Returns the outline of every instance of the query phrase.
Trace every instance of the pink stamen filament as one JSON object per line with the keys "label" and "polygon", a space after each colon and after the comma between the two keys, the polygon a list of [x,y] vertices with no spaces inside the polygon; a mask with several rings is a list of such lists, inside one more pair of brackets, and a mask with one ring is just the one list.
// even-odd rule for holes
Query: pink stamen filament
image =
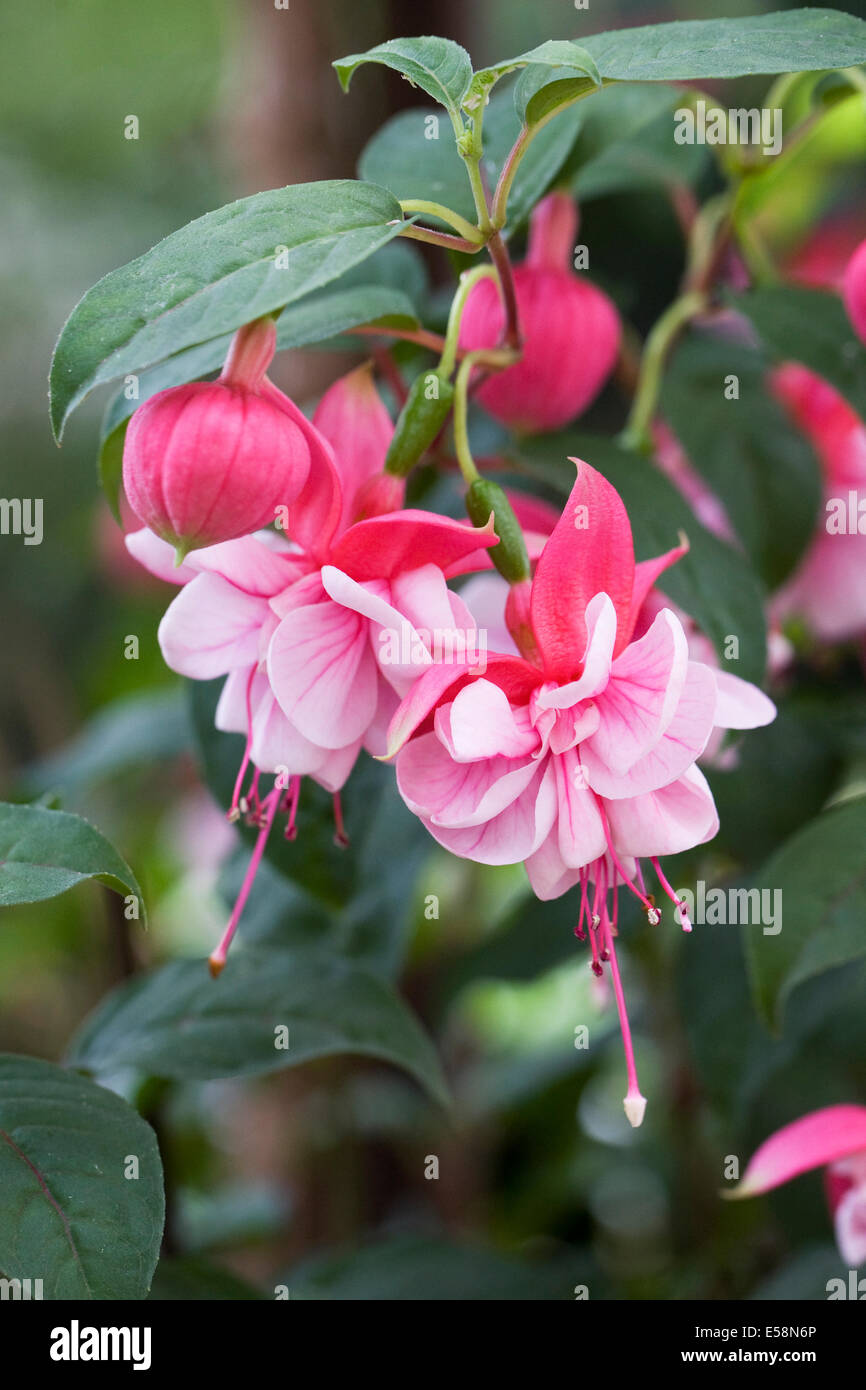
{"label": "pink stamen filament", "polygon": [[340,794],[338,791],[333,794],[333,806],[335,829],[335,843],[342,847],[346,847],[350,844],[344,825]]}
{"label": "pink stamen filament", "polygon": [[259,832],[242,885],[223,936],[216,948],[209,958],[209,967],[211,975],[215,977],[220,974],[225,965],[229,948],[251,889],[263,854],[270,829],[282,795],[281,790],[275,787],[268,795],[262,804],[264,819]]}
{"label": "pink stamen filament", "polygon": [[250,670],[246,690],[247,735],[243,757],[235,782],[228,818],[232,820],[237,820],[240,814],[239,807],[241,788],[250,762],[252,741],[251,689],[256,669],[253,665]]}
{"label": "pink stamen filament", "polygon": [[624,1103],[630,1123],[635,1127],[641,1123],[646,1102],[640,1091],[637,1074],[631,1033],[623,990],[613,938],[608,927],[607,940],[610,967],[622,1036],[627,1070],[628,1084],[627,1096]]}
{"label": "pink stamen filament", "polygon": [[692,932],[692,926],[686,911],[686,903],[682,900],[678,899],[663,871],[658,858],[652,858],[651,861],[662,889],[679,910],[682,927],[685,932]]}
{"label": "pink stamen filament", "polygon": [[285,799],[284,808],[287,812],[288,819],[284,835],[287,840],[292,841],[297,837],[296,817],[298,808],[301,785],[301,775],[295,775],[290,778],[289,789]]}
{"label": "pink stamen filament", "polygon": [[628,876],[614,849],[609,827],[602,803],[599,798],[595,798],[597,803],[603,826],[609,854],[612,861],[623,882],[640,901],[648,912],[653,910],[653,905],[644,891],[642,892]]}

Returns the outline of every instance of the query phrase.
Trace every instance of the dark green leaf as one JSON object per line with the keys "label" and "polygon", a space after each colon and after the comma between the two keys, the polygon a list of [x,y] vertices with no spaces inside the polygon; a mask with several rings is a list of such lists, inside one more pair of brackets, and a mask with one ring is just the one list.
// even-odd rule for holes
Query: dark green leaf
{"label": "dark green leaf", "polygon": [[[661,412],[671,426],[693,466],[721,500],[735,531],[768,589],[776,589],[794,569],[814,535],[821,501],[820,467],[810,445],[767,391],[765,364],[760,354],[724,339],[691,335],[680,347],[665,378],[661,398]],[[732,375],[737,378],[738,397],[728,400],[725,388]]]}
{"label": "dark green leaf", "polygon": [[672,112],[682,101],[682,92],[664,85],[614,85],[604,88],[592,102],[581,107],[583,117],[576,143],[563,172],[579,201],[661,184],[690,184],[697,181],[710,158],[707,147],[699,145],[680,145],[675,142]]}
{"label": "dark green leaf", "polygon": [[399,72],[414,86],[420,87],[448,110],[453,119],[462,123],[460,106],[472,78],[471,59],[465,49],[450,40],[434,36],[392,39],[363,53],[350,55],[333,63],[344,91],[348,90],[353,75],[359,66],[370,62],[382,64]]}
{"label": "dark green leaf", "polygon": [[104,837],[82,817],[68,813],[37,806],[0,803],[0,905],[35,902],[54,897],[88,879],[96,879],[123,896],[137,896],[143,920],[144,908],[141,890],[130,868]]}
{"label": "dark green leaf", "polygon": [[[418,326],[412,303],[402,291],[387,286],[369,285],[328,291],[313,295],[284,311],[277,323],[277,350],[300,348],[321,342],[362,324],[381,324],[410,329]],[[157,392],[201,378],[218,369],[223,363],[232,337],[230,333],[174,354],[139,376],[136,399],[128,399],[124,391],[120,391],[110,400],[102,422],[102,463],[103,485],[119,485],[122,450],[122,433],[117,444],[120,425],[146,400]]]}
{"label": "dark green leaf", "polygon": [[[427,198],[442,203],[474,222],[476,213],[466,170],[452,140],[441,133],[438,139],[427,138],[429,110],[412,108],[393,117],[374,136],[363,151],[358,168],[362,178],[382,184],[403,200]],[[519,224],[554,180],[571,148],[582,117],[583,105],[578,105],[560,120],[553,122],[536,136],[518,168],[509,199],[509,227]],[[495,188],[503,165],[522,127],[509,92],[493,93],[485,118],[483,168],[489,187]]]}
{"label": "dark green leaf", "polygon": [[185,348],[231,333],[246,322],[293,302],[341,276],[398,234],[402,213],[387,190],[347,179],[297,185],[257,194],[211,212],[175,232],[138,259],[104,277],[80,301],[65,324],[55,350],[50,379],[52,422],[58,439],[69,414],[95,386],[122,375],[133,374]]}
{"label": "dark green leaf", "polygon": [[780,1030],[786,1000],[795,986],[837,966],[866,955],[866,936],[863,925],[866,914],[866,797],[860,796],[831,807],[791,838],[755,876],[759,886],[783,892],[783,926],[776,936],[752,930],[747,933],[747,952],[753,992],[760,1013],[771,1028]]}
{"label": "dark green leaf", "polygon": [[[675,487],[645,459],[622,450],[607,438],[580,436],[570,431],[560,435],[538,436],[521,444],[519,457],[526,469],[567,495],[573,485],[575,473],[569,457],[583,458],[606,475],[623,498],[632,526],[636,556],[640,561],[676,546],[678,533],[684,530],[690,542],[690,552],[661,576],[657,585],[690,616],[714,643],[722,666],[745,679],[762,681],[766,662],[766,639],[762,588],[740,554],[704,529]],[[733,662],[725,657],[726,640],[732,635],[739,639],[739,659]]]}
{"label": "dark green leaf", "polygon": [[28,770],[26,778],[27,786],[35,791],[59,787],[67,795],[78,793],[104,778],[128,771],[132,767],[175,757],[191,745],[191,729],[186,704],[181,691],[176,689],[156,692],[148,691],[118,700],[100,710],[73,741]]}
{"label": "dark green leaf", "polygon": [[581,40],[594,59],[603,78],[630,81],[665,81],[735,77],[750,74],[771,74],[849,67],[866,62],[866,23],[852,15],[829,9],[805,8],[760,15],[647,25],[594,35]]}
{"label": "dark green leaf", "polygon": [[246,1301],[261,1300],[268,1296],[229,1271],[200,1258],[186,1256],[160,1260],[153,1278],[149,1301]]}
{"label": "dark green leaf", "polygon": [[[204,960],[178,960],[113,992],[90,1017],[70,1044],[70,1064],[98,1073],[127,1066],[161,1077],[197,1080],[268,1073],[321,1057],[350,1054],[382,1059],[407,1070],[439,1101],[447,1100],[447,1088],[435,1050],[414,1016],[389,985],[355,964],[318,953],[247,947],[232,954],[221,976],[212,980]],[[288,1028],[288,1047],[279,1047],[278,1029]]]}
{"label": "dark green leaf", "polygon": [[[591,90],[601,85],[601,78],[595,63],[587,51],[571,40],[549,40],[533,49],[479,71],[474,75],[469,92],[463,103],[467,111],[474,110],[494,82],[504,75],[519,68],[529,69],[532,74],[529,84],[519,82],[515,89],[515,107],[520,123],[531,125],[541,119],[540,106],[535,99],[540,90],[553,80],[559,88],[567,82],[570,87]],[[556,79],[551,78],[552,71],[556,73]]]}
{"label": "dark green leaf", "polygon": [[861,416],[866,416],[866,349],[857,337],[838,295],[828,291],[797,286],[780,286],[760,289],[728,297],[736,309],[748,317],[769,351],[779,361],[796,361],[825,378],[843,395]]}
{"label": "dark green leaf", "polygon": [[46,1061],[0,1053],[0,1272],[5,1279],[43,1280],[42,1298],[53,1300],[137,1300],[146,1298],[159,1250],[164,1216],[162,1169],[156,1139],[149,1125],[117,1095]]}

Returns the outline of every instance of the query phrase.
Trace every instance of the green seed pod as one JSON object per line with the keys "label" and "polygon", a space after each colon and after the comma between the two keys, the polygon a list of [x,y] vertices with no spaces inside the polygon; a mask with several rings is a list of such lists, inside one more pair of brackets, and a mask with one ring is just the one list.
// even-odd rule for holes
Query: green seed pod
{"label": "green seed pod", "polygon": [[511,585],[530,578],[530,566],[524,536],[507,496],[498,484],[490,480],[481,478],[471,484],[466,497],[466,507],[468,515],[475,525],[481,526],[486,524],[492,512],[494,517],[494,528],[500,543],[490,550],[490,557],[496,568]]}
{"label": "green seed pod", "polygon": [[434,369],[417,376],[410,389],[409,394],[397,421],[394,434],[386,456],[385,472],[404,478],[434,441],[450,413],[454,394],[454,386]]}

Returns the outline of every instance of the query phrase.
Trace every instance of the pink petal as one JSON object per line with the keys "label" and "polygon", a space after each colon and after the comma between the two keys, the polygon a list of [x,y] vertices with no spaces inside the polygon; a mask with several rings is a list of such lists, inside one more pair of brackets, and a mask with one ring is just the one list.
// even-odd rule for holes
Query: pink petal
{"label": "pink petal", "polygon": [[587,643],[585,612],[590,601],[597,593],[608,593],[616,611],[618,635],[615,656],[628,640],[628,626],[634,583],[634,559],[631,529],[624,505],[612,485],[602,475],[582,461],[576,460],[578,475],[565,509],[539,560],[532,588],[532,624],[544,659],[546,675],[563,683],[580,674],[579,662]]}
{"label": "pink petal", "polygon": [[525,866],[531,887],[536,897],[543,901],[553,900],[580,882],[580,870],[567,868],[560,853],[558,825],[554,827],[535,851],[525,859]]}
{"label": "pink petal", "polygon": [[687,538],[681,533],[680,542],[678,546],[659,556],[649,560],[640,562],[635,565],[635,579],[629,616],[627,641],[630,641],[641,609],[658,576],[689,552],[689,544]]}
{"label": "pink petal", "polygon": [[[250,690],[250,706],[252,741],[250,750],[252,761],[260,771],[275,773],[285,770],[291,775],[305,775],[315,772],[326,758],[323,750],[303,737],[286,718],[278,705],[265,673],[256,671]],[[216,729],[228,732],[248,733],[247,703],[248,669],[239,669],[229,674],[218,702],[215,718]]]}
{"label": "pink petal", "polygon": [[333,449],[342,487],[343,501],[339,530],[344,531],[351,525],[359,492],[366,481],[382,471],[387,450],[394,432],[394,425],[374,383],[371,364],[366,363],[335,381],[321,398],[313,417],[313,425]]}
{"label": "pink petal", "polygon": [[[389,729],[387,758],[392,758],[430,716],[437,705],[447,698],[453,699],[460,688],[474,677],[472,671],[447,663],[436,663],[418,679],[396,712]],[[521,658],[504,655],[494,655],[486,661],[485,676],[500,686],[513,704],[524,704],[541,680],[541,673]]]}
{"label": "pink petal", "polygon": [[409,809],[438,826],[456,828],[480,825],[492,819],[513,802],[532,781],[539,766],[532,758],[514,759],[497,756],[474,762],[455,762],[436,734],[424,734],[410,742],[400,753],[397,764],[398,788]]}
{"label": "pink petal", "polygon": [[188,583],[198,571],[189,564],[190,557],[179,566],[175,566],[175,552],[173,547],[157,536],[147,526],[137,530],[127,533],[124,538],[129,553],[147,570],[156,577],[167,582],[178,584]]}
{"label": "pink petal", "polygon": [[553,760],[556,773],[558,808],[558,850],[563,863],[568,869],[578,869],[590,863],[606,851],[606,840],[603,823],[594,794],[587,785],[576,749],[572,749]]}
{"label": "pink petal", "polygon": [[582,665],[582,674],[578,679],[553,689],[540,692],[537,701],[539,709],[569,709],[580,701],[592,698],[606,689],[610,678],[612,657],[616,639],[616,612],[608,594],[595,595],[585,611],[587,638]]}
{"label": "pink petal", "polygon": [[750,1160],[740,1183],[729,1195],[737,1197],[747,1197],[768,1191],[806,1172],[866,1150],[866,1106],[843,1104],[828,1107],[812,1112],[778,1130],[761,1145]]}
{"label": "pink petal", "polygon": [[292,610],[283,618],[271,640],[268,655],[268,672],[272,687],[285,714],[306,738],[326,749],[336,749],[361,740],[376,712],[378,677],[374,659],[369,647],[367,622],[357,614],[329,600]]}
{"label": "pink petal", "polygon": [[262,387],[262,394],[288,414],[304,435],[310,454],[310,470],[303,489],[290,509],[289,520],[289,534],[307,553],[316,558],[324,559],[339,525],[343,507],[342,489],[337,463],[330,445],[294,403],[266,378]]}
{"label": "pink petal", "polygon": [[185,586],[169,606],[159,626],[158,635],[163,656],[168,666],[183,675],[198,679],[207,679],[224,674],[236,667],[253,665],[257,662],[260,630],[268,615],[266,600],[243,593],[217,574],[199,574]]}
{"label": "pink petal", "polygon": [[359,581],[393,577],[402,572],[432,563],[442,570],[446,577],[462,572],[459,563],[479,550],[499,543],[491,524],[480,528],[421,510],[406,510],[364,520],[351,527],[335,544],[331,557],[332,563]]}
{"label": "pink petal", "polygon": [[219,574],[239,589],[253,595],[270,597],[284,589],[297,578],[304,561],[290,550],[285,538],[274,538],[281,543],[278,550],[272,542],[264,539],[265,533],[258,533],[197,550],[190,553],[184,565],[194,570]]}
{"label": "pink petal", "polygon": [[614,846],[620,856],[642,858],[675,854],[710,840],[718,832],[718,819],[712,795],[705,778],[697,767],[693,766],[679,779],[670,785],[646,794],[619,800],[606,800],[604,805]]}
{"label": "pink petal", "polygon": [[713,723],[718,727],[732,729],[748,729],[768,725],[776,716],[776,708],[772,701],[755,685],[727,672],[716,670],[714,674],[717,688],[717,697]]}
{"label": "pink petal", "polygon": [[680,623],[668,609],[662,609],[645,636],[633,643],[614,661],[607,686],[597,697],[600,720],[599,730],[592,736],[591,745],[594,761],[621,776],[657,744],[678,707],[688,668],[688,645]]}
{"label": "pink petal", "polygon": [[834,1213],[834,1226],[837,1244],[843,1259],[850,1268],[856,1269],[866,1261],[866,1183],[851,1188],[840,1201]]}
{"label": "pink petal", "polygon": [[623,773],[616,773],[598,754],[594,735],[581,745],[580,754],[586,777],[593,790],[606,798],[617,799],[642,795],[665,787],[679,779],[703,752],[713,728],[716,693],[714,672],[699,663],[689,663],[688,672],[677,709],[665,732],[644,755],[640,757]]}
{"label": "pink petal", "polygon": [[437,709],[435,719],[436,731],[452,758],[461,763],[502,756],[508,758],[523,758],[539,747],[539,736],[529,723],[526,707],[519,711],[513,711],[503,691],[488,680],[479,679],[460,690],[452,703]]}

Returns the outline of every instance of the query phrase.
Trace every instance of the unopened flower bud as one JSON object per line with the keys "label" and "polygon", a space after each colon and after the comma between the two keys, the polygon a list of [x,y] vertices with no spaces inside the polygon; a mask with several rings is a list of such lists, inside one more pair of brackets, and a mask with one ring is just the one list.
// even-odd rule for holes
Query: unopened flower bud
{"label": "unopened flower bud", "polygon": [[399,477],[405,477],[420,459],[433,442],[445,423],[451,410],[454,388],[448,379],[435,370],[422,373],[415,379],[397,421],[394,434],[385,460],[385,471]]}
{"label": "unopened flower bud", "polygon": [[[607,296],[571,269],[578,210],[565,193],[552,193],[539,203],[532,216],[527,259],[514,270],[514,281],[523,346],[523,357],[516,364],[489,376],[478,389],[477,398],[493,416],[512,428],[529,432],[557,430],[585,410],[600,391],[616,363],[621,327],[616,309]],[[461,321],[460,346],[464,349],[494,348],[499,344],[504,326],[504,311],[498,286],[488,278],[475,285],[468,298]]]}
{"label": "unopened flower bud", "polygon": [[278,508],[295,502],[310,470],[310,450],[300,427],[261,391],[275,349],[276,325],[270,317],[249,324],[234,336],[221,377],[215,382],[196,382],[162,391],[143,403],[130,419],[124,448],[123,469],[124,490],[133,510],[150,529],[177,549],[178,561],[189,551],[243,536],[272,523]]}

